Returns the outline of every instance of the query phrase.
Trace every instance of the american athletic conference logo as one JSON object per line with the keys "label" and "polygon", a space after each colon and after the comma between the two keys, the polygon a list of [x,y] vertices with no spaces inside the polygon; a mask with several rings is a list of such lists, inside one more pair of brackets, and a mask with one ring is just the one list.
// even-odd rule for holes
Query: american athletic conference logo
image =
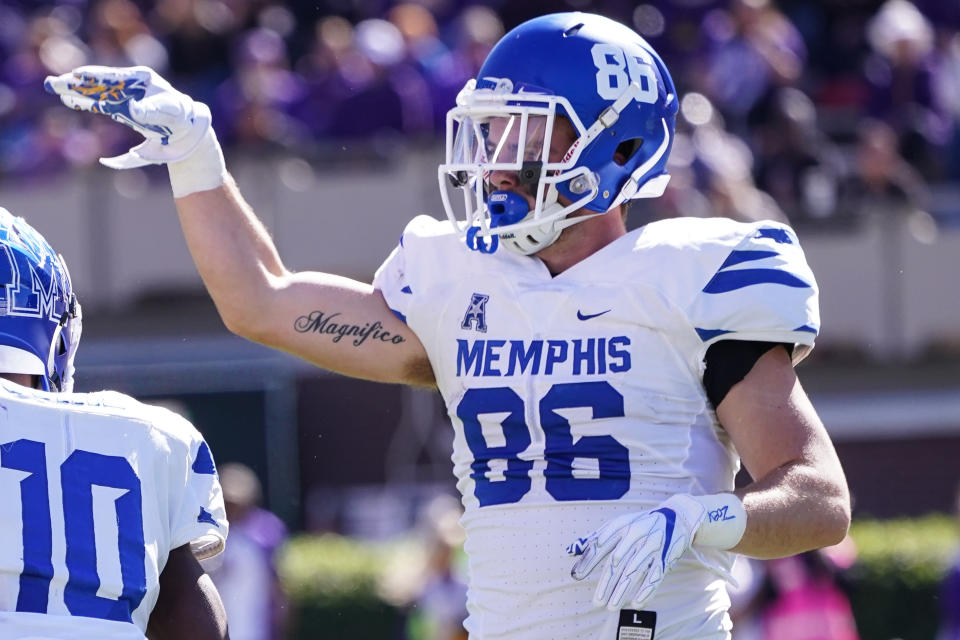
{"label": "american athletic conference logo", "polygon": [[478,293],[473,293],[469,304],[461,323],[461,328],[466,330],[475,329],[477,331],[485,333],[487,331],[486,316],[486,304],[489,299],[489,295]]}

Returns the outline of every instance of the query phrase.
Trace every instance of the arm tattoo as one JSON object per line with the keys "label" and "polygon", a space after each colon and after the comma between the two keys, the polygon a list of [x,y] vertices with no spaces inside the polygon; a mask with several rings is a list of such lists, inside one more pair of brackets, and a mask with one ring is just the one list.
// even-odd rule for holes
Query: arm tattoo
{"label": "arm tattoo", "polygon": [[341,313],[325,313],[319,310],[314,310],[308,314],[302,315],[295,320],[294,329],[300,333],[313,333],[331,335],[333,343],[338,343],[346,336],[353,336],[352,344],[357,348],[367,340],[398,344],[405,342],[405,338],[385,330],[380,321],[367,322],[363,325],[336,322]]}

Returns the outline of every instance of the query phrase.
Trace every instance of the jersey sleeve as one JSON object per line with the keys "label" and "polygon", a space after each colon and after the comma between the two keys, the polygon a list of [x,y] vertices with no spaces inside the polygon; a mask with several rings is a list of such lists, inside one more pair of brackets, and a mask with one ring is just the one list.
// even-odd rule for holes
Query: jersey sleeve
{"label": "jersey sleeve", "polygon": [[817,284],[793,230],[783,225],[770,221],[747,226],[745,234],[739,242],[719,249],[717,255],[720,262],[713,261],[689,306],[687,314],[705,348],[716,341],[733,339],[738,340],[779,342],[794,344],[794,362],[803,359],[812,347],[820,326]]}
{"label": "jersey sleeve", "polygon": [[195,555],[200,559],[211,557],[222,551],[228,534],[228,526],[222,492],[211,450],[201,435],[193,426],[186,423],[189,429],[181,428],[180,432],[187,435],[181,451],[182,459],[169,466],[172,473],[169,484],[172,495],[169,503],[172,507],[171,519],[171,550],[189,543]]}
{"label": "jersey sleeve", "polygon": [[373,286],[382,293],[390,309],[407,324],[410,309],[416,299],[415,292],[417,288],[417,274],[432,267],[422,264],[432,256],[423,256],[422,246],[424,238],[437,233],[440,229],[440,223],[431,217],[422,215],[415,218],[407,225],[397,246],[375,273]]}

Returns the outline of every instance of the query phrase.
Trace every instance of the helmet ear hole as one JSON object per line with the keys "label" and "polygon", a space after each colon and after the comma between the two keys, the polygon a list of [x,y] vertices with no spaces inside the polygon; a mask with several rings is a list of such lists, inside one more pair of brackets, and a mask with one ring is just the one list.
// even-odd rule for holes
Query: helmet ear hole
{"label": "helmet ear hole", "polygon": [[639,150],[644,141],[642,137],[625,140],[618,145],[614,153],[614,160],[618,165],[622,166],[626,165]]}

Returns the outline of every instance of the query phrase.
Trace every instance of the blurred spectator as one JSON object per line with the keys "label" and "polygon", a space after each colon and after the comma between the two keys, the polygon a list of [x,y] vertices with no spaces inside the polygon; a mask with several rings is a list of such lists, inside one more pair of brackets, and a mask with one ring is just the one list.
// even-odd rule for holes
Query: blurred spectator
{"label": "blurred spectator", "polygon": [[259,506],[262,499],[261,485],[256,475],[250,468],[238,463],[228,463],[218,469],[230,528],[229,542],[223,554],[203,564],[220,592],[228,618],[231,638],[235,640],[278,640],[285,636],[288,614],[286,599],[281,589],[275,566],[276,553],[287,537],[286,527],[278,517]]}
{"label": "blurred spectator", "polygon": [[795,556],[767,561],[769,600],[762,613],[765,640],[859,640],[849,600],[837,583],[835,568],[822,551],[812,551]]}
{"label": "blurred spectator", "polygon": [[841,183],[837,214],[838,220],[853,221],[868,215],[906,215],[919,208],[926,197],[926,184],[914,168],[898,153],[896,132],[882,121],[866,119],[861,124],[851,173]]}
{"label": "blurred spectator", "polygon": [[708,15],[702,24],[707,43],[701,85],[708,97],[712,98],[734,133],[744,134],[752,111],[767,94],[779,87],[794,85],[800,78],[806,56],[806,47],[800,34],[787,17],[774,6],[770,0],[733,0],[728,10],[717,10]]}
{"label": "blurred spectator", "polygon": [[937,30],[934,69],[934,89],[938,99],[951,119],[952,131],[946,157],[947,179],[960,179],[960,29],[941,28]]}
{"label": "blurred spectator", "polygon": [[231,70],[230,59],[231,43],[239,31],[241,18],[235,8],[243,3],[226,3],[204,0],[166,0],[157,4],[152,17],[158,35],[165,44],[168,52],[170,70],[184,91],[211,105],[213,89],[229,77]]}
{"label": "blurred spectator", "polygon": [[93,16],[86,40],[91,49],[91,56],[98,64],[112,66],[131,66],[142,65],[151,67],[162,74],[167,70],[168,56],[165,47],[154,36],[145,21],[140,9],[131,0],[101,0],[93,6]]}
{"label": "blurred spectator", "polygon": [[735,561],[732,572],[736,585],[728,588],[731,600],[730,616],[733,623],[732,640],[764,640],[763,619],[763,608],[768,598],[766,566],[764,561],[746,556],[738,556]]}
{"label": "blurred spectator", "polygon": [[430,95],[421,77],[404,63],[404,38],[393,23],[379,19],[366,20],[355,26],[342,18],[328,17],[318,22],[310,54],[301,62],[300,69],[306,75],[310,93],[304,103],[319,112],[320,118],[313,127],[316,134],[323,137],[346,138],[382,137],[384,133],[397,135],[407,128],[412,132],[420,131],[429,119],[429,106],[423,106],[422,97]]}
{"label": "blurred spectator", "polygon": [[[724,129],[724,118],[717,113],[709,99],[701,94],[692,92],[685,95],[681,101],[676,140],[668,163],[671,179],[663,197],[638,205],[652,210],[654,218],[682,216],[703,217],[726,217],[741,221],[773,220],[787,222],[784,212],[770,195],[757,187],[752,176],[754,157],[746,142]],[[648,216],[642,216],[628,224],[649,222]]]}
{"label": "blurred spectator", "polygon": [[456,23],[455,49],[465,59],[468,66],[468,74],[463,81],[475,76],[489,52],[504,34],[505,30],[503,22],[493,10],[483,6],[475,5],[466,8],[459,16]]}
{"label": "blurred spectator", "polygon": [[816,107],[807,95],[795,88],[781,88],[771,95],[769,110],[769,118],[755,128],[752,136],[756,157],[755,175],[758,187],[771,195],[794,224],[804,220],[819,220],[835,212],[839,180],[843,173],[844,163],[840,150],[817,128]]}
{"label": "blurred spectator", "polygon": [[309,128],[313,137],[317,138],[328,135],[333,128],[332,122],[337,105],[349,91],[350,77],[350,68],[355,57],[353,43],[354,27],[347,19],[337,16],[326,16],[316,22],[306,54],[297,61],[294,69],[306,82],[307,94],[304,101],[296,108],[298,116]]}
{"label": "blurred spectator", "polygon": [[866,62],[865,74],[870,88],[868,112],[891,126],[899,138],[902,156],[926,175],[939,178],[943,173],[941,153],[948,143],[951,135],[952,123],[934,88],[933,61],[933,29],[929,22],[909,0],[887,0],[867,26],[868,39],[875,53]]}
{"label": "blurred spectator", "polygon": [[402,35],[405,45],[405,58],[413,67],[406,72],[414,71],[424,79],[428,91],[423,95],[428,104],[419,105],[421,109],[426,109],[430,122],[424,123],[418,119],[416,125],[422,130],[429,128],[440,132],[445,125],[446,112],[455,102],[457,95],[467,81],[474,76],[489,51],[503,34],[503,25],[490,9],[478,6],[470,7],[463,11],[459,19],[452,49],[440,39],[438,25],[432,14],[424,6],[414,3],[403,3],[391,9],[388,15],[390,20]]}
{"label": "blurred spectator", "polygon": [[303,141],[309,139],[309,132],[302,122],[290,116],[295,106],[306,98],[307,88],[301,78],[291,71],[285,42],[279,34],[268,28],[257,28],[245,33],[237,46],[234,58],[234,73],[217,91],[215,107],[218,135],[222,135],[226,141],[254,147],[268,145],[295,148]]}
{"label": "blurred spectator", "polygon": [[[940,612],[940,622],[937,640],[960,640],[960,553],[953,561],[941,583],[939,604]],[[955,496],[954,514],[960,522],[960,486]]]}
{"label": "blurred spectator", "polygon": [[462,510],[458,499],[448,495],[441,495],[430,502],[423,512],[421,527],[428,552],[423,582],[415,601],[416,613],[413,617],[420,630],[415,634],[419,640],[467,640],[467,634],[462,625],[467,616],[466,605],[466,582],[457,563],[464,536],[459,520]]}

